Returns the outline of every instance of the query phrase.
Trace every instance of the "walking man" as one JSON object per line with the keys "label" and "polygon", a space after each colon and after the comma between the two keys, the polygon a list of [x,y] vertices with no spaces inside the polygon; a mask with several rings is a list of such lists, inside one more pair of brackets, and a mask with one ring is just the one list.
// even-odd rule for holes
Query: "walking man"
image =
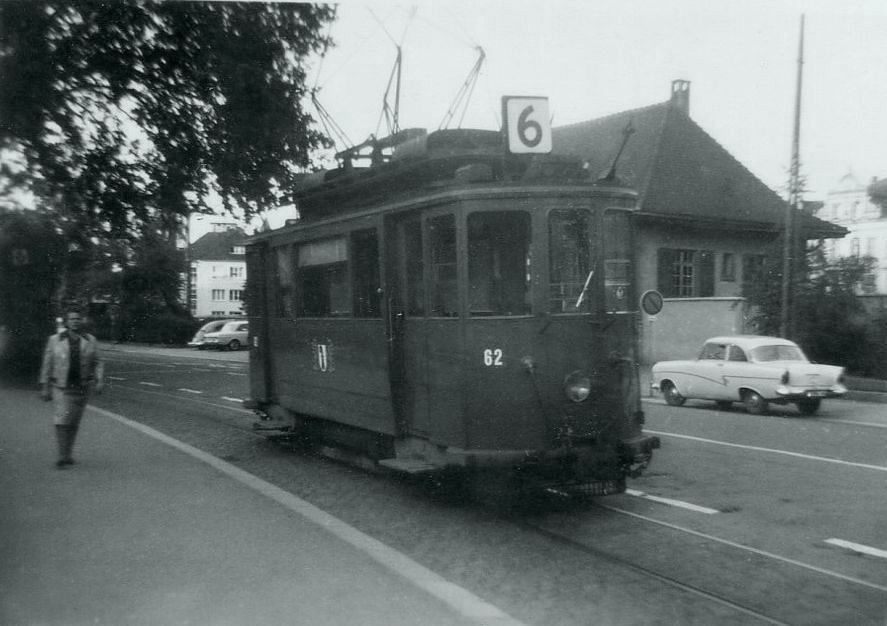
{"label": "walking man", "polygon": [[54,420],[58,449],[57,469],[64,469],[74,463],[71,454],[81,419],[91,391],[101,393],[103,386],[103,362],[99,354],[97,340],[90,334],[81,332],[82,318],[78,310],[69,310],[66,315],[67,328],[49,337],[44,353],[39,381],[42,386],[41,396],[46,401],[53,400],[55,411]]}

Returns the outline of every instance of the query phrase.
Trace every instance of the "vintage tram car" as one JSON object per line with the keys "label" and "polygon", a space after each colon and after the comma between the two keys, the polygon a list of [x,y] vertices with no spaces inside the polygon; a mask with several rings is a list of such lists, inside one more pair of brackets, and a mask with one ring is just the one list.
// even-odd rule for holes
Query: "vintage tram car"
{"label": "vintage tram car", "polygon": [[250,318],[250,399],[246,402],[263,417],[255,426],[271,432],[303,433],[341,450],[357,451],[377,465],[408,473],[456,471],[482,485],[504,480],[561,492],[616,493],[649,462],[659,439],[644,434],[637,363],[637,312],[632,237],[636,194],[611,182],[593,182],[579,160],[551,155],[507,155],[501,132],[462,129],[412,133],[386,157],[376,144],[375,165],[366,168],[346,167],[310,175],[296,195],[300,218],[249,239],[247,247],[247,312]]}

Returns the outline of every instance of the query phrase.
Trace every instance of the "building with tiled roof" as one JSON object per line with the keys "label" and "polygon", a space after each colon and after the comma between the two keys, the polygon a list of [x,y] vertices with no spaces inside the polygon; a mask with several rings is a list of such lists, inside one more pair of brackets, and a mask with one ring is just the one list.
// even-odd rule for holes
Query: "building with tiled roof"
{"label": "building with tiled roof", "polygon": [[246,276],[245,245],[246,234],[240,228],[232,228],[227,231],[206,233],[191,245],[189,252],[190,267],[189,286],[189,305],[192,315],[199,318],[212,317],[235,317],[244,315],[243,304],[243,295]]}
{"label": "building with tiled roof", "polygon": [[[701,335],[745,331],[742,285],[745,280],[768,280],[763,271],[766,254],[770,254],[784,227],[787,202],[755,176],[689,116],[690,82],[674,80],[669,101],[552,129],[555,152],[582,157],[590,171],[603,177],[612,176],[639,192],[637,245],[639,262],[637,275],[640,291],[655,289],[672,301],[660,317],[657,331],[673,340],[657,341],[658,348],[643,360],[691,356]],[[796,214],[801,240],[843,237],[847,230],[798,210]],[[655,343],[647,337],[646,346]]]}

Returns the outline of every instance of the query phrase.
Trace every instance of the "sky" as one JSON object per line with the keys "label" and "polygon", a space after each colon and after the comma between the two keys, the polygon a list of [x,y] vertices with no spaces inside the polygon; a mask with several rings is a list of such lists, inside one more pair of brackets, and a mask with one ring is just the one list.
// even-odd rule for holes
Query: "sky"
{"label": "sky", "polygon": [[887,6],[883,0],[657,0],[473,0],[439,0],[414,3],[343,1],[338,6],[339,17],[329,33],[338,44],[312,66],[308,83],[318,88],[318,99],[354,144],[386,130],[379,125],[383,99],[399,43],[403,55],[399,126],[437,129],[477,58],[477,45],[487,54],[462,127],[498,129],[502,95],[547,96],[554,127],[667,101],[672,79],[690,80],[690,117],[768,186],[783,194],[789,175],[796,89],[801,14],[805,16],[805,30],[800,147],[802,175],[806,177],[806,200],[822,199],[849,172],[862,183],[887,176]]}

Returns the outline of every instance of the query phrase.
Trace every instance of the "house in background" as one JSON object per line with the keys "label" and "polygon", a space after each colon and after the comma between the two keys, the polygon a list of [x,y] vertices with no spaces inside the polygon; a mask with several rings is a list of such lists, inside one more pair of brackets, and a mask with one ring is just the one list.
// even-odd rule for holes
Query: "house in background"
{"label": "house in background", "polygon": [[860,183],[850,172],[838,181],[837,185],[827,193],[825,201],[818,211],[817,216],[845,227],[849,232],[843,240],[830,240],[826,246],[826,256],[830,260],[846,257],[860,257],[867,256],[875,258],[877,263],[871,274],[865,277],[862,287],[863,295],[887,295],[887,212],[871,200],[871,194],[883,188],[887,192],[887,180],[878,181],[874,179],[868,184]]}
{"label": "house in background", "polygon": [[189,287],[188,301],[191,314],[197,318],[214,317],[236,317],[244,315],[243,300],[246,277],[246,262],[244,241],[247,237],[243,230],[235,227],[229,229],[206,233],[191,245],[189,251],[190,271],[188,283]]}
{"label": "house in background", "polygon": [[[615,156],[620,154],[614,173],[621,183],[638,191],[638,266],[635,271],[639,294],[655,288],[667,298],[664,310],[655,317],[646,316],[642,330],[642,362],[694,356],[702,340],[711,335],[748,332],[742,288],[744,281],[769,279],[764,273],[765,255],[771,252],[784,227],[786,203],[689,117],[690,82],[676,79],[667,102],[553,129],[554,151],[581,157],[593,174],[610,175]],[[847,230],[800,211],[796,213],[801,240],[841,238]]]}

